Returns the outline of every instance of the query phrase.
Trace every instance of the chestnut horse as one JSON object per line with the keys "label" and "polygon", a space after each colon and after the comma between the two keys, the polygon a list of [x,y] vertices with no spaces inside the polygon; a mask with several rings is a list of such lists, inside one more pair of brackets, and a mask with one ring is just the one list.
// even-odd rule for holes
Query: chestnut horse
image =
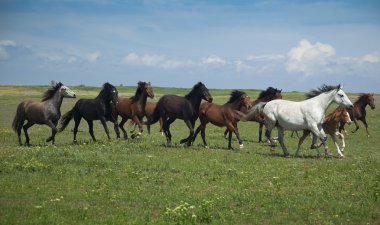
{"label": "chestnut horse", "polygon": [[[13,130],[17,132],[19,144],[22,145],[21,138],[21,129],[23,128],[26,140],[24,145],[29,146],[30,139],[27,130],[35,124],[45,124],[49,126],[52,130],[52,135],[46,140],[47,142],[52,141],[52,144],[55,144],[55,136],[58,130],[56,127],[61,115],[60,108],[64,97],[75,98],[76,96],[75,92],[74,92],[60,82],[44,93],[43,97],[42,102],[36,102],[31,100],[22,102],[18,105],[16,114],[13,121],[12,126]],[[28,122],[24,125],[25,120]]]}
{"label": "chestnut horse", "polygon": [[171,139],[170,124],[174,122],[177,118],[184,120],[188,128],[190,133],[188,137],[180,141],[181,144],[186,142],[189,147],[193,140],[194,130],[194,126],[199,114],[199,109],[202,99],[203,99],[211,103],[213,99],[209,92],[209,91],[203,83],[200,82],[193,86],[192,90],[184,97],[173,95],[165,95],[161,97],[157,104],[152,117],[146,124],[153,124],[162,118],[163,124],[163,130],[165,134],[168,146],[171,146]]}
{"label": "chestnut horse", "polygon": [[[327,115],[323,124],[322,123],[322,127],[325,132],[326,133],[330,135],[337,149],[337,151],[340,157],[344,157],[345,156],[341,153],[344,151],[345,146],[344,135],[337,130],[338,125],[340,122],[350,124],[352,123],[350,116],[346,108],[342,107],[339,107],[336,109],[328,115]],[[297,150],[295,155],[298,156],[299,147],[303,142],[306,137],[311,133],[309,130],[305,130],[304,129],[303,134],[299,140],[299,142]],[[317,149],[319,156],[319,152],[318,148],[323,144],[316,146],[316,138],[317,137],[313,136],[313,142],[312,146]],[[337,136],[339,136],[342,140],[342,146],[340,150],[338,143],[337,142]],[[325,147],[325,153],[326,155],[330,155],[327,145]]]}
{"label": "chestnut horse", "polygon": [[232,132],[234,132],[239,142],[240,148],[244,147],[238,131],[237,123],[238,119],[235,110],[248,109],[251,107],[251,103],[250,98],[245,92],[235,90],[231,92],[229,101],[223,105],[205,102],[201,104],[199,111],[199,116],[201,124],[198,127],[194,135],[193,141],[195,141],[197,135],[200,131],[203,141],[204,145],[207,149],[207,144],[205,138],[205,131],[207,123],[211,122],[213,124],[220,127],[227,127],[229,132],[228,143],[228,149],[232,149],[231,144]]}
{"label": "chestnut horse", "polygon": [[[365,109],[368,104],[372,108],[370,109],[375,109],[374,96],[374,94],[367,93],[365,94],[360,94],[358,98],[354,103],[354,107],[353,110],[349,110],[350,115],[356,127],[352,132],[353,133],[357,131],[359,129],[358,120],[362,121],[365,126],[368,138],[370,135],[368,129],[368,125],[366,119],[366,111]],[[339,130],[340,132],[345,130],[344,127],[345,123],[340,123]]]}
{"label": "chestnut horse", "polygon": [[145,109],[147,101],[147,97],[153,98],[154,96],[153,89],[150,83],[142,82],[140,81],[137,88],[134,96],[129,98],[119,97],[118,102],[116,105],[115,110],[116,111],[115,116],[120,115],[122,119],[119,125],[120,129],[122,130],[124,135],[124,139],[128,139],[127,131],[123,128],[128,119],[132,119],[134,123],[138,125],[139,129],[139,133],[136,135],[132,135],[132,138],[140,136],[143,131],[143,126],[142,119],[145,115]]}
{"label": "chestnut horse", "polygon": [[[147,119],[147,121],[151,120],[151,119],[153,115],[154,109],[155,111],[156,105],[158,103],[152,102],[147,102],[145,108],[145,115]],[[162,121],[161,118],[159,122],[160,124],[160,130],[158,131],[162,132]],[[150,133],[150,126],[151,125],[147,124],[147,129],[149,135]]]}
{"label": "chestnut horse", "polygon": [[[260,103],[264,102],[268,102],[275,99],[282,99],[282,90],[277,89],[272,87],[268,87],[267,89],[262,91],[259,95],[256,100],[255,100],[251,103],[252,107],[255,106]],[[262,132],[264,124],[264,115],[260,112],[253,116],[252,117],[250,121],[254,121],[259,123],[259,142],[262,142]],[[239,110],[244,113],[247,113],[247,110],[244,106],[243,108]],[[224,137],[227,138],[228,128],[224,133]]]}
{"label": "chestnut horse", "polygon": [[74,131],[74,135],[73,142],[76,143],[77,141],[76,137],[78,130],[79,125],[82,117],[88,122],[89,132],[93,140],[96,141],[93,130],[93,120],[100,120],[102,124],[107,135],[108,139],[110,139],[109,131],[107,126],[106,121],[110,121],[114,123],[114,129],[118,139],[119,137],[119,132],[117,124],[117,118],[113,115],[112,111],[113,105],[117,104],[118,96],[118,91],[114,86],[107,82],[108,83],[103,84],[103,88],[95,99],[79,99],[76,103],[74,107],[69,111],[61,118],[59,131],[62,132],[67,126],[73,117],[75,122]]}

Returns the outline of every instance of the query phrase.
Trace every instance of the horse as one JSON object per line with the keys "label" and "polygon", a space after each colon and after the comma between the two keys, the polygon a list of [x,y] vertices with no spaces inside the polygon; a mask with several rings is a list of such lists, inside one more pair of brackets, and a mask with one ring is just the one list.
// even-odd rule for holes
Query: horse
{"label": "horse", "polygon": [[[119,124],[119,128],[123,131],[124,139],[128,139],[128,135],[124,128],[124,124],[126,123],[128,119],[132,119],[134,123],[138,125],[139,129],[139,133],[135,137],[140,136],[143,131],[142,119],[145,115],[145,109],[147,101],[147,97],[153,98],[154,96],[153,89],[150,83],[143,82],[139,81],[135,94],[135,95],[129,98],[119,97],[118,102],[115,106],[115,114],[116,116],[120,115],[122,119]],[[134,137],[135,135],[131,136]]]}
{"label": "horse", "polygon": [[[21,138],[21,129],[23,128],[26,140],[25,141],[25,146],[30,146],[30,139],[27,130],[35,124],[45,124],[49,126],[52,130],[51,137],[47,138],[46,142],[52,141],[52,144],[55,144],[55,136],[57,132],[57,124],[61,116],[60,108],[64,97],[72,98],[76,98],[76,93],[64,85],[60,82],[53,87],[49,89],[44,93],[43,98],[41,102],[31,101],[32,100],[22,102],[18,105],[16,114],[13,121],[12,126],[13,130],[17,133],[19,145],[22,145]],[[25,120],[28,122],[24,125]]]}
{"label": "horse", "polygon": [[117,122],[117,117],[113,113],[112,107],[117,104],[118,98],[118,91],[114,86],[107,82],[103,84],[103,88],[95,99],[79,99],[71,110],[69,111],[61,118],[59,131],[62,132],[67,126],[73,117],[75,123],[74,130],[74,134],[73,143],[77,143],[76,135],[78,131],[78,127],[82,118],[82,117],[88,122],[89,132],[93,140],[96,141],[93,130],[93,120],[100,120],[103,126],[109,140],[110,140],[109,130],[107,126],[106,121],[111,121],[114,125],[114,129],[119,140],[120,135]]}
{"label": "horse", "polygon": [[[351,133],[355,133],[359,128],[358,120],[362,121],[365,126],[367,135],[368,138],[370,135],[368,129],[368,125],[366,119],[366,111],[365,109],[368,104],[370,106],[372,110],[375,109],[374,96],[374,94],[367,93],[365,94],[360,94],[358,98],[354,103],[354,109],[349,111],[350,115],[354,122],[356,127]],[[345,123],[340,123],[339,130],[341,132],[345,130],[344,127]]]}
{"label": "horse", "polygon": [[334,86],[322,85],[320,88],[313,90],[306,94],[307,99],[299,102],[277,99],[264,104],[260,107],[253,107],[247,115],[241,116],[243,120],[249,119],[258,109],[263,111],[265,123],[267,129],[266,136],[270,142],[271,150],[275,150],[275,144],[271,137],[271,132],[275,125],[278,129],[278,140],[282,148],[285,157],[289,157],[289,153],[284,143],[284,129],[293,131],[298,130],[309,130],[321,140],[323,145],[326,146],[325,142],[327,138],[322,126],[327,108],[334,102],[347,108],[353,108],[353,105],[343,90],[341,84]]}
{"label": "horse", "polygon": [[[262,102],[268,102],[275,99],[282,99],[282,90],[276,89],[278,88],[268,87],[267,89],[262,91],[259,95],[256,100],[252,101],[251,105],[252,107]],[[259,123],[259,142],[262,142],[262,132],[264,124],[264,117],[262,113],[258,113],[254,116],[252,116],[250,121],[254,121]],[[243,107],[239,110],[244,113],[247,113],[247,108]],[[227,140],[227,137],[228,129],[226,129],[224,133],[224,136]]]}
{"label": "horse", "polygon": [[229,132],[228,145],[228,149],[232,149],[231,144],[232,132],[234,132],[239,142],[240,148],[243,148],[244,146],[239,134],[237,124],[238,119],[236,115],[235,110],[248,109],[251,107],[251,103],[250,98],[245,92],[235,90],[231,92],[229,101],[223,105],[205,102],[200,105],[199,114],[200,121],[201,123],[196,130],[194,136],[193,141],[195,141],[197,134],[201,132],[202,139],[205,147],[208,148],[205,138],[205,133],[206,125],[210,122],[215,125],[221,127],[226,126]]}
{"label": "horse", "polygon": [[[341,133],[337,131],[338,124],[341,122],[349,124],[353,123],[352,122],[350,116],[346,108],[341,107],[337,107],[333,112],[326,116],[325,120],[322,125],[322,127],[325,132],[326,133],[330,135],[336,147],[338,153],[340,157],[344,157],[345,156],[341,153],[344,151],[345,146],[344,135]],[[298,149],[297,147],[296,154],[294,155],[298,156],[299,148],[303,142],[306,137],[310,134],[310,130],[305,130],[304,129],[303,134],[299,140]],[[338,143],[337,142],[337,136],[341,138],[342,142],[342,146],[340,150]],[[316,148],[318,152],[319,156],[319,152],[318,148],[323,144],[318,145],[317,147],[315,143],[313,143],[314,148]],[[325,153],[326,155],[330,155],[328,148],[325,148]],[[317,142],[316,141],[316,139],[313,135],[313,142]]]}
{"label": "horse", "polygon": [[[156,107],[156,103],[154,102],[147,102],[145,108],[145,115],[148,121],[152,118],[153,113]],[[160,124],[160,130],[158,131],[162,132],[162,121],[161,118],[159,122]],[[147,124],[147,129],[149,135],[150,133],[150,126],[151,125]]]}
{"label": "horse", "polygon": [[203,83],[199,82],[193,86],[192,90],[184,97],[173,95],[165,95],[160,98],[153,113],[152,118],[146,124],[154,124],[161,118],[163,123],[162,127],[167,141],[167,146],[171,146],[171,139],[170,124],[174,122],[177,118],[183,120],[189,129],[190,135],[186,138],[181,140],[180,143],[182,144],[186,142],[188,147],[192,143],[194,132],[194,126],[199,114],[199,109],[202,98],[203,99],[211,103],[213,99],[208,90],[206,86]]}

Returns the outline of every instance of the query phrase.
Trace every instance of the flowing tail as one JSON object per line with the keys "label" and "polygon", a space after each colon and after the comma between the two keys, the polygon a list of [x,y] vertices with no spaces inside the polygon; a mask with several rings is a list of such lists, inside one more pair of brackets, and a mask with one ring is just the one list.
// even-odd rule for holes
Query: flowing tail
{"label": "flowing tail", "polygon": [[160,114],[158,108],[159,107],[156,107],[151,117],[148,121],[144,122],[145,125],[151,125],[157,122],[160,118]]}
{"label": "flowing tail", "polygon": [[247,114],[245,114],[239,111],[235,110],[235,114],[236,114],[239,120],[246,122],[246,121],[250,121],[255,120],[255,118],[261,114],[263,109],[265,106],[267,102],[261,102],[257,104],[250,109]]}
{"label": "flowing tail", "polygon": [[24,109],[24,103],[20,103],[17,108],[16,114],[12,123],[12,127],[15,132],[17,132],[17,130],[21,129],[21,128],[23,125],[25,120]]}
{"label": "flowing tail", "polygon": [[62,117],[60,121],[60,125],[59,132],[62,132],[67,126],[73,117],[76,109],[76,104],[73,109],[69,111],[65,114]]}

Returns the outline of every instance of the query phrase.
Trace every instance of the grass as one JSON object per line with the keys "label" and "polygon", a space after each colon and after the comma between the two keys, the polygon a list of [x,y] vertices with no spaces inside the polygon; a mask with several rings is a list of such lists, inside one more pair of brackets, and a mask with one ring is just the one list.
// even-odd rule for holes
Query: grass
{"label": "grass", "polygon": [[[18,147],[16,134],[11,130],[11,123],[18,103],[26,99],[39,100],[46,87],[22,87],[0,86],[0,103],[2,107],[0,121],[0,224],[7,224],[380,224],[380,154],[377,141],[380,128],[380,111],[367,109],[371,135],[367,139],[362,123],[358,132],[347,136],[345,158],[317,158],[315,151],[307,149],[311,142],[308,138],[301,149],[302,158],[283,158],[279,146],[274,154],[270,153],[268,144],[257,143],[257,123],[239,123],[240,132],[246,147],[240,152],[236,138],[233,143],[234,151],[226,150],[227,142],[222,136],[224,129],[207,125],[206,136],[210,149],[203,149],[201,139],[197,139],[193,147],[186,148],[178,144],[180,139],[188,135],[188,130],[182,121],[174,122],[172,129],[174,147],[164,147],[165,139],[158,131],[158,126],[154,125],[150,136],[145,132],[140,140],[108,140],[99,122],[95,123],[95,135],[99,141],[91,143],[86,124],[82,121],[78,135],[79,145],[72,144],[72,124],[56,137],[56,147],[44,142],[50,132],[47,126],[33,126],[30,130],[31,143],[36,147]],[[92,87],[72,87],[80,97],[94,97],[100,89]],[[230,90],[210,90],[216,102],[221,103],[226,102]],[[155,95],[160,96],[167,93],[183,95],[188,89],[155,88]],[[290,152],[294,154],[297,141],[287,133],[285,140]],[[62,106],[63,114],[74,105],[76,99],[65,99]],[[119,87],[120,95],[129,96],[135,91],[133,87]],[[303,93],[283,93],[285,99],[303,99]],[[252,98],[258,97],[258,90],[246,90]],[[330,139],[329,145],[333,154],[338,156]],[[350,97],[353,101],[356,95],[351,93]],[[113,139],[115,136],[109,124]]]}

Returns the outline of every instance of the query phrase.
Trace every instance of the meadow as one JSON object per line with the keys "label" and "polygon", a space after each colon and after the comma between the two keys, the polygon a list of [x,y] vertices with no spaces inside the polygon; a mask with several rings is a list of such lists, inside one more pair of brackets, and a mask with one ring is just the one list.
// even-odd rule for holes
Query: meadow
{"label": "meadow", "polygon": [[[19,146],[11,125],[18,103],[28,99],[39,100],[48,86],[0,86],[0,224],[380,224],[380,154],[378,141],[380,129],[380,106],[373,110],[367,107],[367,119],[371,135],[368,139],[362,123],[357,133],[346,136],[345,158],[339,158],[330,138],[328,144],[334,157],[317,157],[316,150],[310,150],[311,139],[307,138],[301,149],[301,158],[284,158],[278,145],[275,153],[270,153],[268,143],[258,143],[258,124],[251,122],[240,122],[238,126],[246,148],[240,150],[235,137],[232,144],[234,150],[227,150],[227,141],[223,137],[224,129],[209,124],[205,132],[210,149],[203,148],[201,138],[197,139],[193,146],[186,148],[179,144],[179,140],[188,135],[188,129],[182,121],[178,120],[172,125],[173,147],[165,147],[166,140],[158,131],[158,124],[153,125],[151,135],[144,132],[139,140],[116,140],[111,123],[107,123],[113,140],[108,141],[100,122],[93,123],[97,142],[91,141],[86,122],[82,121],[78,135],[78,144],[73,144],[72,121],[65,131],[56,135],[56,146],[45,142],[51,131],[47,126],[35,125],[29,129],[32,147]],[[99,91],[99,87],[79,87],[69,87],[76,92],[79,98],[94,98]],[[154,88],[156,101],[164,94],[185,95],[190,89],[170,88]],[[225,103],[231,90],[209,90],[216,103]],[[286,132],[285,142],[293,156],[298,140],[290,137],[290,132]],[[305,93],[287,92],[283,94],[283,99],[302,100]],[[136,87],[118,87],[119,96],[132,96]],[[64,114],[74,105],[77,99],[64,99],[61,110]],[[254,99],[259,95],[259,90],[244,90]],[[350,100],[355,101],[357,93],[349,93]],[[377,94],[374,102],[379,103],[380,99]],[[352,125],[346,127],[349,131],[353,129]],[[330,111],[337,106],[331,105]],[[277,136],[276,129],[272,135]]]}

